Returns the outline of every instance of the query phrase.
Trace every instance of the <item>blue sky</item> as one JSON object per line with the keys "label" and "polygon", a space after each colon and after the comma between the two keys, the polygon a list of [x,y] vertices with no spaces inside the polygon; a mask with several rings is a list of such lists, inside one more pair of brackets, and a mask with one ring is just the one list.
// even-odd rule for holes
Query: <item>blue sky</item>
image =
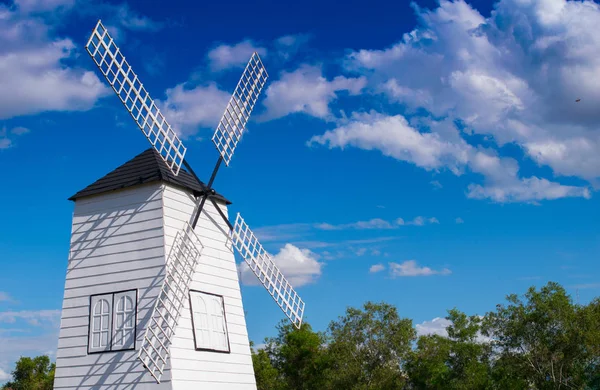
{"label": "blue sky", "polygon": [[[0,200],[0,382],[5,380],[19,354],[55,353],[68,250],[72,207],[67,197],[149,147],[83,48],[98,17],[108,26],[128,60],[188,146],[188,158],[199,175],[207,180],[217,155],[210,138],[251,51],[259,51],[271,76],[229,168],[223,168],[214,186],[234,202],[229,213],[241,212],[306,302],[305,319],[321,331],[348,306],[358,306],[368,300],[394,303],[402,316],[411,317],[422,332],[438,331],[446,310],[456,306],[470,314],[485,314],[507,295],[550,280],[562,283],[582,304],[597,296],[600,286],[598,269],[600,144],[598,100],[600,96],[600,37],[593,32],[600,21],[600,8],[592,2],[541,1],[455,2],[354,2],[341,7],[332,2],[205,4],[201,7],[174,0],[166,8],[153,2],[90,2],[82,0],[24,0],[0,4],[0,164],[3,168]],[[250,337],[258,343],[271,334],[282,313],[243,268],[243,295]]]}

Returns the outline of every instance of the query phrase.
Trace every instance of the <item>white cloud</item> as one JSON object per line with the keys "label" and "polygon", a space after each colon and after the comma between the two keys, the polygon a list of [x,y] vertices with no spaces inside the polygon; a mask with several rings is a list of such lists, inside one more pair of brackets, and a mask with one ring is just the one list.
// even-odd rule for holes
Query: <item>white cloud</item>
{"label": "white cloud", "polygon": [[457,217],[455,220],[455,223],[458,224],[463,224],[464,222],[464,221],[461,217]]}
{"label": "white cloud", "polygon": [[131,9],[128,3],[115,4],[106,2],[88,2],[86,1],[77,3],[77,7],[73,7],[73,11],[80,15],[91,17],[96,19],[100,18],[107,29],[113,38],[118,44],[122,44],[126,41],[127,35],[127,31],[146,32],[154,32],[158,31],[164,27],[164,23],[156,21]]}
{"label": "white cloud", "polygon": [[439,181],[435,180],[433,181],[430,182],[430,183],[434,188],[435,189],[439,189],[443,188],[442,184]]}
{"label": "white cloud", "polygon": [[401,263],[390,262],[389,264],[390,276],[394,278],[397,277],[427,276],[440,274],[441,275],[447,275],[452,273],[449,269],[445,268],[441,270],[434,270],[428,267],[422,267],[418,266],[416,260],[408,260]]}
{"label": "white cloud", "polygon": [[279,38],[275,40],[274,45],[279,56],[281,58],[285,61],[287,61],[294,57],[300,50],[311,38],[311,36],[307,34],[297,34],[293,35],[286,35]]}
{"label": "white cloud", "polygon": [[11,140],[7,138],[0,136],[0,150],[5,149],[7,149],[13,146],[13,144]]}
{"label": "white cloud", "polygon": [[382,271],[385,270],[385,266],[382,264],[373,264],[369,269],[369,273],[377,273]]}
{"label": "white cloud", "polygon": [[427,223],[432,224],[439,224],[439,221],[434,217],[425,218],[421,216],[417,216],[411,221],[406,221],[402,218],[397,218],[393,223],[379,218],[375,218],[365,221],[359,221],[350,223],[334,225],[329,223],[319,223],[314,225],[314,227],[320,230],[334,230],[355,229],[359,230],[378,229],[395,229],[401,226],[408,225],[423,226]]}
{"label": "white cloud", "polygon": [[9,373],[5,371],[0,368],[0,383],[10,380],[12,377],[13,376]]}
{"label": "white cloud", "polygon": [[0,292],[0,302],[7,301],[12,301],[12,299],[8,293],[1,291]]}
{"label": "white cloud", "polygon": [[358,78],[347,78],[339,75],[332,80],[327,80],[322,74],[321,67],[304,64],[292,72],[282,72],[278,80],[272,82],[266,90],[264,104],[268,111],[259,118],[266,120],[276,119],[294,113],[304,113],[319,118],[326,119],[332,116],[328,105],[337,98],[340,91],[346,91],[352,95],[359,94],[366,84],[366,79],[362,77]]}
{"label": "white cloud", "polygon": [[355,254],[360,257],[366,254],[368,250],[368,249],[363,247],[355,250],[354,251]]}
{"label": "white cloud", "polygon": [[379,218],[375,218],[367,221],[359,221],[351,223],[346,224],[334,225],[328,223],[324,223],[316,224],[315,227],[320,230],[332,230],[353,229],[357,229],[361,230],[368,229],[392,229],[396,227],[389,222]]}
{"label": "white cloud", "polygon": [[351,146],[366,150],[378,150],[386,156],[409,162],[427,170],[437,170],[443,167],[447,167],[457,173],[468,160],[468,151],[470,147],[456,132],[452,137],[444,137],[438,133],[421,133],[410,125],[402,115],[388,116],[374,112],[368,113],[355,113],[349,122],[318,136],[313,136],[309,141],[308,145],[320,144],[327,145],[330,149]]}
{"label": "white cloud", "polygon": [[212,71],[220,71],[232,68],[240,68],[244,67],[254,52],[257,52],[261,57],[265,57],[267,54],[267,49],[263,47],[258,47],[250,40],[245,40],[234,45],[222,44],[209,51],[208,56],[210,63],[209,65]]}
{"label": "white cloud", "polygon": [[25,13],[38,13],[42,12],[55,11],[59,8],[70,8],[75,4],[75,0],[15,0],[14,3],[17,6],[19,11]]}
{"label": "white cloud", "polygon": [[[430,321],[424,321],[420,324],[416,324],[415,329],[418,337],[432,335],[436,335],[444,337],[448,337],[447,327],[452,326],[452,321],[445,318],[437,317]],[[475,338],[475,342],[482,343],[489,343],[492,339],[488,337],[482,335],[479,330]]]}
{"label": "white cloud", "polygon": [[[318,255],[308,249],[301,249],[293,245],[288,243],[272,258],[274,262],[293,287],[295,288],[315,282],[321,274],[323,263],[318,262]],[[239,267],[240,270],[242,283],[249,285],[260,285],[260,283],[246,263],[241,263]]]}
{"label": "white cloud", "polygon": [[417,336],[436,335],[447,337],[448,335],[446,328],[452,324],[452,322],[444,318],[437,317],[430,321],[425,321],[420,324],[416,324],[415,329],[416,327]]}
{"label": "white cloud", "polygon": [[22,311],[10,311],[0,312],[0,323],[15,323],[19,320],[26,321],[28,324],[37,326],[45,324],[55,324],[59,321],[61,312],[60,310],[47,310],[31,311],[26,310]]}
{"label": "white cloud", "polygon": [[99,98],[108,94],[109,90],[92,71],[64,65],[64,61],[74,59],[79,53],[71,39],[52,36],[50,26],[46,25],[42,19],[22,15],[15,11],[5,11],[0,19],[0,120],[23,115],[35,114],[46,111],[80,111],[90,109]]}
{"label": "white cloud", "polygon": [[401,115],[387,116],[374,112],[354,115],[348,122],[319,136],[313,136],[308,144],[327,145],[330,149],[351,146],[366,150],[377,150],[387,156],[414,164],[424,169],[437,171],[445,168],[457,175],[462,174],[469,167],[473,173],[483,174],[485,185],[471,184],[468,188],[467,197],[479,199],[490,199],[497,202],[510,202],[535,201],[568,197],[581,197],[588,198],[592,195],[587,187],[569,186],[536,177],[521,178],[518,174],[519,169],[517,161],[511,158],[502,158],[492,149],[477,148],[467,143],[461,136],[455,126],[447,121],[437,122],[422,119],[414,122],[420,125],[425,125],[435,131],[421,132],[414,127]]}
{"label": "white cloud", "polygon": [[[429,111],[433,116],[457,120],[466,125],[466,132],[481,134],[500,145],[515,143],[540,165],[547,165],[558,175],[581,177],[597,185],[600,174],[600,113],[595,104],[600,98],[600,37],[594,32],[600,21],[600,5],[591,1],[536,1],[502,0],[496,3],[490,17],[484,18],[479,12],[463,1],[452,2],[443,0],[435,10],[422,10],[415,6],[420,25],[391,47],[380,50],[361,50],[351,53],[346,60],[348,69],[361,72],[368,78],[370,91],[386,94],[390,101],[406,106],[412,114],[419,108]],[[587,196],[589,192],[580,188],[564,187],[543,178],[518,179],[513,175],[513,181],[507,184],[491,183],[488,187],[476,186],[470,191],[472,196],[490,198],[498,201],[552,199],[568,196]],[[405,146],[406,150],[378,145],[380,137],[370,143],[363,137],[352,141],[365,147],[381,149],[384,154],[413,163],[426,169],[434,169],[442,165],[454,168],[454,163],[440,163],[435,157],[448,155],[456,160],[456,154],[441,146],[434,130],[431,135],[414,135],[415,139],[433,147],[436,152],[430,160],[417,152],[426,148],[418,143]],[[333,143],[342,134],[329,134],[322,141]],[[346,129],[357,131],[357,124]]]}
{"label": "white cloud", "polygon": [[153,20],[146,16],[137,13],[130,9],[127,3],[123,3],[114,9],[113,15],[118,21],[121,26],[129,30],[136,31],[157,31],[164,27],[162,23]]}
{"label": "white cloud", "polygon": [[186,136],[196,133],[199,127],[207,127],[214,128],[218,123],[230,99],[230,94],[218,88],[216,84],[212,82],[206,85],[197,86],[193,88],[186,88],[185,83],[179,84],[173,88],[167,89],[166,93],[167,97],[166,102],[158,101],[157,103],[166,118],[168,118],[170,125],[179,133]]}
{"label": "white cloud", "polygon": [[7,149],[14,146],[15,144],[14,142],[17,137],[24,135],[30,132],[30,130],[24,127],[18,127],[12,128],[10,131],[5,127],[0,128],[0,149]]}

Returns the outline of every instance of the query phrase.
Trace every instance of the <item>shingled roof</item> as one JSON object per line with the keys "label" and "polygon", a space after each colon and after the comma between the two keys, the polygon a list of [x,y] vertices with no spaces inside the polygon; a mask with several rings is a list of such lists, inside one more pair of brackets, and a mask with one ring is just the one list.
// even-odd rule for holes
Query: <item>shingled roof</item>
{"label": "shingled roof", "polygon": [[[205,184],[196,180],[193,176],[182,168],[179,172],[178,176],[174,176],[159,154],[155,149],[150,148],[130,160],[69,198],[72,202],[80,198],[104,193],[153,182],[162,181],[181,188],[191,190],[197,196],[203,194],[205,190]],[[231,205],[231,202],[218,193],[216,199]]]}

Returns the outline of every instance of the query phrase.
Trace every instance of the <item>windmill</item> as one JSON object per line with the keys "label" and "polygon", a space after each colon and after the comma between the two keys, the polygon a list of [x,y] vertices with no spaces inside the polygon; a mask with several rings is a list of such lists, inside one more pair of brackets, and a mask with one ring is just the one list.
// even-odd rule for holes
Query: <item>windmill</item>
{"label": "windmill", "polygon": [[291,322],[299,328],[302,322],[304,303],[270,257],[239,213],[232,225],[216,200],[218,196],[212,186],[222,163],[229,166],[237,146],[242,136],[251,113],[266,82],[268,74],[257,52],[253,53],[243,72],[212,138],[219,155],[207,185],[203,185],[186,158],[186,148],[150,96],[101,21],[98,21],[86,45],[87,51],[142,132],[174,176],[181,175],[182,165],[202,189],[196,200],[195,210],[189,215],[189,220],[176,235],[166,261],[164,279],[153,308],[137,357],[156,382],[160,383],[169,357],[172,340],[177,331],[178,320],[190,290],[190,284],[203,250],[201,241],[194,231],[205,204],[210,201],[229,229],[228,239]]}

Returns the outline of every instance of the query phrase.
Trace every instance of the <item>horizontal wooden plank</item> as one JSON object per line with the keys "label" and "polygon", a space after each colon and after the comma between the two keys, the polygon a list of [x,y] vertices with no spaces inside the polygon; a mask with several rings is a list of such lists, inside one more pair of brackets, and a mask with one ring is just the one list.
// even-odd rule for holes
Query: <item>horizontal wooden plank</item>
{"label": "horizontal wooden plank", "polygon": [[160,288],[164,277],[157,278],[153,276],[152,277],[140,278],[128,280],[115,281],[110,284],[91,285],[69,288],[65,290],[64,298],[67,299],[92,295],[95,294],[116,291],[121,291],[133,289],[139,289],[140,296],[144,296],[146,293],[145,288]]}
{"label": "horizontal wooden plank", "polygon": [[180,380],[200,382],[221,383],[230,383],[251,384],[255,383],[254,373],[238,373],[224,372],[200,370],[199,369],[193,370],[184,370],[176,368],[172,370],[172,379],[174,382],[174,386]]}
{"label": "horizontal wooden plank", "polygon": [[[89,210],[93,211],[106,208],[107,204],[116,204],[121,205],[130,204],[141,201],[145,199],[161,199],[164,187],[164,186],[159,183],[149,183],[151,184],[137,186],[134,190],[130,189],[123,191],[112,191],[101,195],[88,198],[83,198],[76,201],[76,207],[82,210]],[[100,206],[95,208],[97,204],[101,204]]]}
{"label": "horizontal wooden plank", "polygon": [[83,229],[79,232],[75,233],[71,236],[71,240],[72,246],[76,243],[80,244],[83,243],[106,238],[108,237],[113,238],[140,234],[145,231],[163,230],[163,223],[162,216],[150,214],[145,216],[149,219],[142,219],[142,215],[134,221],[129,221],[125,224],[121,225],[111,225],[111,226],[98,229],[88,230]]}
{"label": "horizontal wooden plank", "polygon": [[69,289],[88,286],[108,285],[124,281],[130,281],[136,279],[156,278],[161,281],[164,277],[164,266],[152,266],[147,268],[107,274],[91,275],[86,277],[72,278],[68,278],[65,285],[65,289]]}
{"label": "horizontal wooden plank", "polygon": [[95,213],[82,215],[74,215],[72,224],[73,226],[72,233],[77,234],[84,231],[94,231],[108,228],[114,226],[121,226],[130,223],[145,221],[162,216],[162,204],[160,199],[147,203],[142,202],[129,208],[118,208],[112,211],[100,211]]}
{"label": "horizontal wooden plank", "polygon": [[256,390],[256,383],[246,383],[242,384],[238,383],[228,383],[210,382],[190,381],[180,380],[173,380],[173,385],[175,389],[180,390],[196,390],[200,389],[223,390]]}
{"label": "horizontal wooden plank", "polygon": [[71,251],[70,260],[74,260],[91,258],[110,255],[121,255],[125,253],[132,252],[154,248],[160,248],[164,249],[164,243],[162,239],[158,238],[148,238],[146,239],[137,240],[113,245],[102,245],[95,247]]}
{"label": "horizontal wooden plank", "polygon": [[[161,256],[149,259],[141,259],[130,261],[124,261],[107,264],[99,264],[91,266],[77,267],[70,270],[69,281],[87,278],[87,280],[92,280],[88,278],[103,276],[104,275],[112,275],[118,273],[128,273],[150,269],[156,269],[160,271],[164,269],[165,261]],[[84,260],[82,264],[87,264]]]}

